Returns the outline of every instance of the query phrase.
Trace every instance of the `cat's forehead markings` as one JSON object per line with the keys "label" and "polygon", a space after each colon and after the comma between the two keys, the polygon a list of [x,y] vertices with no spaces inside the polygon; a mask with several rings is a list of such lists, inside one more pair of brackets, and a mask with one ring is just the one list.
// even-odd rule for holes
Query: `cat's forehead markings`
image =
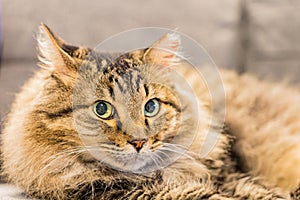
{"label": "cat's forehead markings", "polygon": [[108,65],[105,68],[102,74],[115,73],[120,76],[122,76],[127,73],[131,70],[137,70],[143,63],[141,60],[133,59],[129,56],[125,54],[125,55],[120,56],[119,58],[113,61]]}

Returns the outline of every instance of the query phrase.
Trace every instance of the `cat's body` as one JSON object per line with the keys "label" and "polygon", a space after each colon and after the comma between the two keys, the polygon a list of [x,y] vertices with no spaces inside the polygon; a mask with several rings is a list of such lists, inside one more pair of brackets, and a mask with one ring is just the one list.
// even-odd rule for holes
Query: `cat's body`
{"label": "cat's body", "polygon": [[[2,141],[3,167],[8,179],[25,190],[28,194],[38,198],[71,199],[78,198],[113,199],[236,199],[288,199],[291,191],[295,190],[300,181],[300,158],[298,141],[300,141],[300,118],[297,112],[300,108],[300,93],[294,89],[274,84],[264,83],[249,75],[240,76],[231,71],[221,70],[227,101],[226,129],[221,124],[211,128],[209,91],[204,81],[195,79],[195,71],[180,64],[172,66],[172,56],[155,50],[156,46],[176,50],[179,44],[177,38],[168,34],[150,48],[125,54],[115,60],[107,59],[106,55],[92,52],[92,56],[88,55],[92,50],[66,45],[46,27],[42,25],[39,38],[40,59],[44,68],[35,74],[18,95],[6,122],[3,132]],[[155,65],[171,67],[187,80],[197,98],[197,109],[191,105],[195,104],[168,76],[169,71]],[[209,129],[219,134],[217,143],[207,156],[199,158],[199,153]],[[105,149],[100,152],[95,145]],[[175,156],[184,152],[179,158]]]}

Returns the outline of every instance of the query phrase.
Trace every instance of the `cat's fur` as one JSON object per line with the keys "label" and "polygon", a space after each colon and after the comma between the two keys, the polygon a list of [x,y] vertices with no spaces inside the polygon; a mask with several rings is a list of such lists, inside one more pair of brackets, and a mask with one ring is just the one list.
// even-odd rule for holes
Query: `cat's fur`
{"label": "cat's fur", "polygon": [[[169,33],[149,48],[130,52],[122,55],[99,53],[87,48],[68,45],[52,33],[48,27],[41,25],[38,37],[39,56],[41,69],[26,84],[17,96],[5,123],[2,138],[2,148],[3,170],[9,181],[24,189],[27,194],[33,197],[49,199],[177,199],[289,199],[290,192],[297,189],[300,179],[300,114],[300,94],[296,89],[275,84],[262,82],[249,75],[238,76],[234,71],[221,70],[225,88],[227,104],[226,127],[221,124],[210,127],[211,105],[208,88],[203,80],[195,79],[195,71],[179,61],[171,53],[158,51],[159,48],[176,51],[181,40],[175,35]],[[193,137],[194,129],[197,133],[186,150],[170,146],[160,156],[167,155],[163,161],[155,157],[153,164],[158,165],[174,155],[171,151],[187,150],[180,158],[166,166],[153,171],[140,171],[147,160],[151,160],[146,151],[156,151],[173,137],[171,133],[176,132],[179,143]],[[137,154],[128,141],[138,138],[149,134],[144,152],[140,152],[142,159],[132,163],[128,155],[122,154],[128,164],[124,164],[108,153],[101,160],[93,157],[85,144],[94,144],[92,151],[104,145],[108,145],[110,151],[124,151]],[[90,105],[99,100],[112,102],[118,112],[115,119],[103,120],[93,115]],[[170,80],[168,68],[172,68],[188,81],[197,97],[198,108],[194,111],[193,101],[185,94],[174,80]],[[145,102],[150,98],[159,98],[164,115],[160,118],[145,118],[141,111]],[[217,143],[210,153],[204,157],[198,156],[208,129],[219,134]],[[195,116],[199,116],[200,120],[198,125]],[[296,191],[293,197],[298,198]]]}

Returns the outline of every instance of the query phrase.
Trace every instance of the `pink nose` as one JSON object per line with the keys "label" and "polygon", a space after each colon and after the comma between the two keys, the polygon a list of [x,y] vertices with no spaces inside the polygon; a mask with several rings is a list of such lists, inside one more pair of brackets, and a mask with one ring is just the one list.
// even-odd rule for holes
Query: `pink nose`
{"label": "pink nose", "polygon": [[138,152],[142,149],[143,145],[148,141],[145,139],[135,139],[127,142],[132,145],[133,147],[134,145],[134,147],[137,151]]}

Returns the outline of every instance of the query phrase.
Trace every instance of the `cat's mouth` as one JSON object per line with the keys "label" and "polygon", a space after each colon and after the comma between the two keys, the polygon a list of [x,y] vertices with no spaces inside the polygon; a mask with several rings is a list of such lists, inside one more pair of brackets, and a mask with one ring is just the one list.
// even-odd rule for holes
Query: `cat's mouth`
{"label": "cat's mouth", "polygon": [[[178,145],[171,143],[161,143],[160,145],[156,145],[155,148],[147,142],[143,140],[134,140],[129,142],[133,144],[128,143],[125,147],[119,147],[111,144],[108,149],[100,146],[92,148],[89,151],[92,156],[98,160],[101,165],[105,165],[109,167],[119,171],[123,171],[135,173],[146,173],[156,171],[169,165],[174,162],[183,155],[185,149]],[[105,147],[108,145],[104,145]]]}
{"label": "cat's mouth", "polygon": [[166,156],[171,156],[165,154],[165,156],[160,155],[156,152],[149,149],[146,144],[141,150],[137,150],[131,147],[129,150],[109,152],[98,149],[97,150],[93,149],[90,152],[98,161],[101,165],[105,165],[116,170],[121,171],[134,173],[143,174],[155,171],[165,167],[169,158]]}
{"label": "cat's mouth", "polygon": [[116,157],[112,157],[105,162],[107,165],[120,171],[123,171],[137,173],[142,173],[147,172],[154,171],[158,169],[158,165],[155,164],[151,158],[144,153],[135,152],[124,156]]}

